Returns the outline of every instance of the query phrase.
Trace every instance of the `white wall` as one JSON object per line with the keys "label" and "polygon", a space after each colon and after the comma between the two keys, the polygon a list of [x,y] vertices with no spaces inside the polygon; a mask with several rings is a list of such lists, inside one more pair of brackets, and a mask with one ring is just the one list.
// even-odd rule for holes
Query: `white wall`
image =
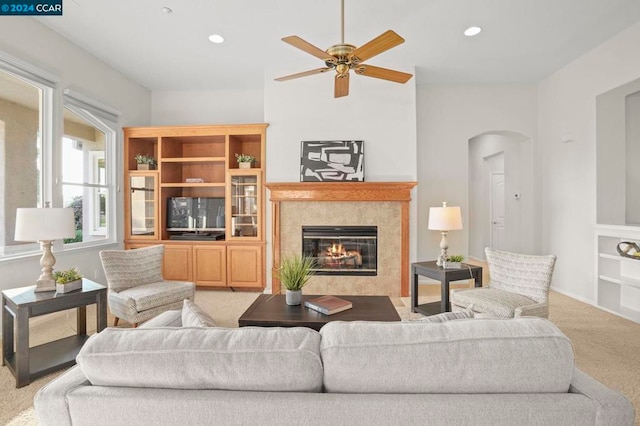
{"label": "white wall", "polygon": [[[27,17],[0,17],[0,51],[49,73],[58,78],[58,86],[55,92],[54,103],[61,112],[62,106],[62,89],[71,88],[75,91],[121,112],[118,126],[147,125],[150,119],[150,93],[145,89],[41,24],[34,19]],[[39,255],[32,255],[24,258],[0,261],[0,290],[34,284],[40,273]],[[54,253],[57,260],[56,269],[77,266],[84,275],[106,284],[98,255],[99,249],[77,251],[71,250],[61,252],[54,248]],[[122,134],[118,131],[118,170],[122,170]],[[62,137],[62,116],[60,114],[54,130],[57,139]],[[121,207],[118,214],[118,224],[124,224]],[[118,229],[118,242],[123,240],[123,229]],[[122,187],[122,175],[118,173],[118,186]],[[122,204],[122,192],[116,195]]]}
{"label": "white wall", "polygon": [[625,199],[625,207],[626,219],[625,224],[630,225],[640,225],[640,188],[640,92],[636,92],[626,96],[626,145],[625,190],[626,194]]}
{"label": "white wall", "polygon": [[[539,83],[538,89],[538,138],[540,146],[542,186],[542,206],[543,218],[541,232],[544,252],[556,254],[558,258],[554,272],[553,287],[576,298],[593,302],[595,298],[593,273],[594,245],[593,229],[596,219],[596,96],[640,77],[640,57],[637,53],[640,42],[640,21]],[[573,134],[573,142],[562,143],[561,138],[567,134]]]}
{"label": "white wall", "polygon": [[[265,79],[265,122],[269,123],[267,150],[267,182],[300,182],[300,141],[317,140],[364,140],[365,164],[365,181],[415,181],[417,176],[416,145],[416,101],[415,77],[405,84],[401,84],[354,75],[350,79],[350,96],[334,99],[333,94],[333,73],[328,73],[276,83],[273,78],[282,74],[285,70],[268,70]],[[403,71],[413,73],[413,69],[396,68]]]}
{"label": "white wall", "polygon": [[520,182],[522,188],[530,188],[522,199],[522,240],[531,242],[530,251],[537,251],[539,237],[535,232],[539,215],[538,207],[539,203],[536,199],[536,183],[533,176],[536,138],[536,86],[419,86],[417,93],[418,144],[417,149],[418,173],[418,259],[423,260],[435,259],[439,253],[440,233],[427,229],[429,207],[439,206],[443,200],[452,206],[461,206],[464,230],[449,232],[448,239],[451,253],[464,253],[468,258],[469,188],[468,140],[476,136],[487,133],[514,132],[529,138],[531,142],[521,155],[529,161],[524,163],[531,169],[524,172],[526,179]]}
{"label": "white wall", "polygon": [[261,123],[264,119],[264,92],[261,88],[254,90],[229,90],[207,91],[154,91],[151,95],[151,125],[187,125],[210,124],[232,124]]}

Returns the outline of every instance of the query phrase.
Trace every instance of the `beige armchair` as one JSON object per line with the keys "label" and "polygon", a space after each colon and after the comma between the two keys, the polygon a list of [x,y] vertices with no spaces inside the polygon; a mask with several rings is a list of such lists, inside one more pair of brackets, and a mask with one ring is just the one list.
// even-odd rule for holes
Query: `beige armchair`
{"label": "beige armchair", "polygon": [[533,316],[548,317],[548,294],[556,259],[555,255],[529,255],[512,253],[486,248],[485,251],[489,269],[490,280],[488,287],[468,289],[452,289],[450,298],[452,311],[464,310],[471,305],[474,312],[479,313],[489,313],[502,318],[508,318],[524,316]]}
{"label": "beige armchair", "polygon": [[99,253],[108,283],[108,301],[109,309],[115,317],[114,327],[121,318],[137,327],[139,323],[148,320],[165,311],[175,309],[181,309],[184,299],[193,300],[195,292],[195,284],[191,282],[167,281],[163,279],[162,268],[164,249],[163,244],[149,247],[130,250],[104,250]]}

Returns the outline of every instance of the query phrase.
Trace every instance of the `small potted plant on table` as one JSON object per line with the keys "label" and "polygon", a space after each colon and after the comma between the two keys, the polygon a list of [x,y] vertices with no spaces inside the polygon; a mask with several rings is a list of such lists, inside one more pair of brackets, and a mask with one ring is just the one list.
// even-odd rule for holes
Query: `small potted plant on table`
{"label": "small potted plant on table", "polygon": [[464,259],[464,256],[460,255],[452,255],[447,258],[443,264],[443,268],[446,269],[461,269],[462,267],[461,263]]}
{"label": "small potted plant on table", "polygon": [[53,276],[56,281],[56,292],[61,293],[65,293],[80,289],[82,288],[82,276],[79,272],[77,268],[73,268],[63,271],[58,271],[54,272]]}
{"label": "small potted plant on table", "polygon": [[246,168],[251,168],[252,162],[253,164],[256,160],[257,159],[253,156],[245,154],[237,154],[236,152],[235,156],[238,162],[239,166],[239,168],[245,169]]}
{"label": "small potted plant on table", "polygon": [[279,268],[275,271],[276,277],[280,279],[281,283],[286,289],[285,297],[287,305],[300,305],[302,302],[302,289],[308,282],[313,273],[313,269],[315,262],[311,257],[291,256],[282,259]]}
{"label": "small potted plant on table", "polygon": [[156,159],[151,156],[141,154],[137,154],[134,158],[137,164],[137,170],[155,170],[157,163]]}

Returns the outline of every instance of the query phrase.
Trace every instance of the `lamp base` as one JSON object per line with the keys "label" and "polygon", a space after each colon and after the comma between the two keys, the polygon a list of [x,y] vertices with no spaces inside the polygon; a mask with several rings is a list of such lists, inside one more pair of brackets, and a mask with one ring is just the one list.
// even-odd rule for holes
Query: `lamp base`
{"label": "lamp base", "polygon": [[436,262],[437,266],[441,266],[444,267],[445,262],[446,262],[448,257],[447,252],[448,246],[447,235],[447,231],[442,231],[441,234],[442,238],[440,244],[441,252]]}
{"label": "lamp base", "polygon": [[55,291],[56,289],[56,284],[55,280],[51,279],[39,279],[36,283],[36,288],[33,292],[42,292]]}

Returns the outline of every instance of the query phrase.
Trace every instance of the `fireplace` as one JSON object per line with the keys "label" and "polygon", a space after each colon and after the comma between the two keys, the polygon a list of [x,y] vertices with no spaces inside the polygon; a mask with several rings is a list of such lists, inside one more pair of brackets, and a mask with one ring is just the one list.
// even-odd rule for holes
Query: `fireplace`
{"label": "fireplace", "polygon": [[377,226],[302,226],[302,249],[303,255],[314,258],[316,264],[314,270],[315,275],[342,275],[377,276]]}

